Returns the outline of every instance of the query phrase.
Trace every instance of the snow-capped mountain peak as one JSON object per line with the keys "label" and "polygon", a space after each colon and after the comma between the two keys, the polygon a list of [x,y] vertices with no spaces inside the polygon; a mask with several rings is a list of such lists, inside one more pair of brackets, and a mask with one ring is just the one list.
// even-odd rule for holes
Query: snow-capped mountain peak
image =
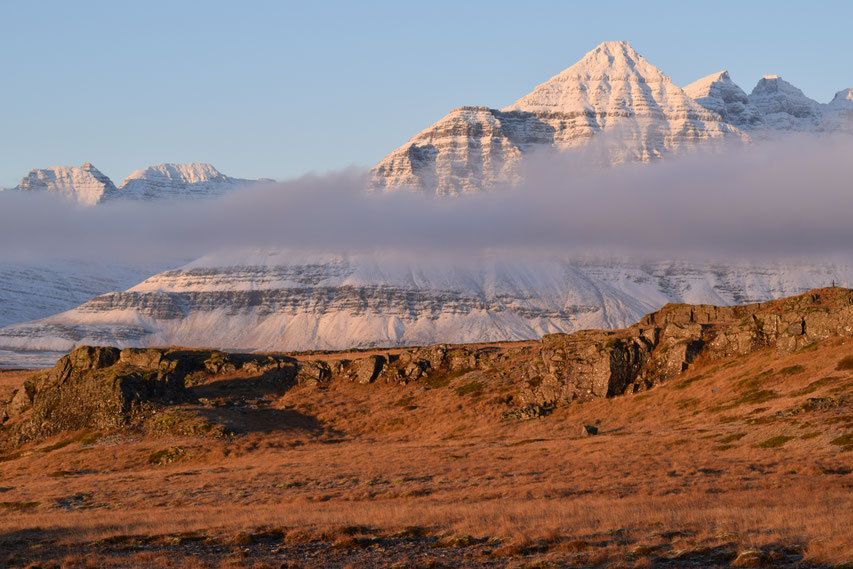
{"label": "snow-capped mountain peak", "polygon": [[[576,63],[537,87],[530,93],[503,110],[516,110],[532,112],[576,112],[588,110],[599,111],[616,107],[629,111],[638,101],[643,102],[645,93],[641,93],[642,85],[659,84],[671,84],[670,78],[640,55],[626,41],[603,42]],[[668,90],[665,85],[654,87],[660,90]]]}
{"label": "snow-capped mountain peak", "polygon": [[763,121],[763,117],[757,107],[749,103],[748,96],[731,78],[727,70],[711,74],[692,83],[684,88],[685,93],[703,107],[718,114],[726,121],[740,128],[753,128],[760,125]]}
{"label": "snow-capped mountain peak", "polygon": [[766,126],[775,130],[785,131],[786,130],[811,131],[819,129],[823,118],[819,103],[809,98],[799,89],[778,75],[765,75],[757,84],[748,97],[749,102],[757,108],[764,117]]}
{"label": "snow-capped mountain peak", "polygon": [[145,200],[168,198],[188,199],[210,197],[221,195],[237,187],[251,184],[256,181],[228,177],[209,164],[203,163],[173,164],[166,163],[135,171],[123,181],[119,189],[122,198]]}
{"label": "snow-capped mountain peak", "polygon": [[833,108],[842,109],[853,109],[853,88],[847,88],[836,93],[832,101],[827,105]]}
{"label": "snow-capped mountain peak", "polygon": [[114,196],[118,191],[112,181],[89,162],[86,162],[79,167],[59,166],[42,169],[34,169],[23,179],[16,189],[24,191],[42,191],[55,192],[65,197],[83,204],[92,205]]}
{"label": "snow-capped mountain peak", "polygon": [[443,195],[473,192],[519,181],[519,165],[526,152],[545,149],[562,151],[587,145],[594,136],[604,131],[612,133],[602,160],[605,165],[629,161],[653,161],[667,154],[680,152],[696,143],[726,139],[749,140],[747,135],[691,99],[660,70],[636,52],[626,41],[602,43],[579,61],[506,108],[499,110],[482,107],[464,107],[456,109],[383,159],[372,171],[373,189],[386,190],[402,187],[413,187]]}
{"label": "snow-capped mountain peak", "polygon": [[109,178],[98,170],[89,161],[78,167],[61,166],[32,170],[15,189],[26,191],[45,191],[54,192],[85,205],[93,205],[111,200],[128,199],[132,200],[187,199],[207,198],[219,196],[239,187],[273,181],[268,179],[257,180],[234,178],[224,175],[210,164],[202,163],[174,164],[170,163],[162,164],[135,171],[117,188]]}

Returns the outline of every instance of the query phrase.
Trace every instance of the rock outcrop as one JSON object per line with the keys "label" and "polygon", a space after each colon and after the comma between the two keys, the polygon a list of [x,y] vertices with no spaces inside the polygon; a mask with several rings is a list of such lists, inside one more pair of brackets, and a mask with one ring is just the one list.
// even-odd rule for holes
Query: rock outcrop
{"label": "rock outcrop", "polygon": [[528,368],[526,384],[520,395],[521,404],[554,405],[577,400],[581,401],[642,391],[679,375],[699,357],[711,360],[751,353],[756,350],[774,347],[778,355],[791,353],[812,343],[834,336],[853,337],[853,290],[839,288],[829,288],[782,300],[740,306],[722,307],[706,305],[669,305],[645,317],[638,323],[624,330],[612,332],[582,332],[571,335],[550,335],[541,340],[541,360]]}
{"label": "rock outcrop", "polygon": [[192,387],[216,376],[237,379],[246,386],[251,378],[282,393],[295,386],[305,389],[321,388],[337,381],[364,385],[421,383],[430,388],[440,388],[461,377],[477,392],[486,384],[514,387],[516,393],[505,400],[514,406],[503,415],[508,419],[539,418],[555,406],[640,392],[676,378],[698,361],[714,361],[766,349],[783,356],[832,337],[853,337],[853,289],[827,288],[776,301],[729,307],[671,304],[646,316],[633,326],[617,331],[586,330],[572,334],[548,334],[539,341],[505,345],[438,345],[363,353],[353,352],[282,355],[229,354],[210,350],[81,348],[60,359],[53,369],[33,376],[0,407],[0,421],[8,421],[13,442],[37,441],[64,431],[87,429],[116,430],[143,423],[159,407],[194,400]]}

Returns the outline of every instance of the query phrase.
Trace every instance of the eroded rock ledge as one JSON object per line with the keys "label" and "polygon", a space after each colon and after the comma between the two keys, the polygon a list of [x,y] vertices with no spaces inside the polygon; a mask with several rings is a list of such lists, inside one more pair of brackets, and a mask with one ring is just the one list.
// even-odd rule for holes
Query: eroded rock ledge
{"label": "eroded rock ledge", "polygon": [[776,301],[732,307],[670,304],[627,329],[547,335],[537,342],[494,344],[448,345],[382,350],[300,354],[232,354],[208,350],[158,349],[119,349],[107,347],[81,347],[60,359],[53,369],[34,375],[0,407],[0,418],[16,443],[43,439],[62,431],[85,429],[112,430],[138,424],[159,407],[193,400],[191,385],[227,374],[273,384],[282,391],[298,385],[310,389],[334,381],[401,384],[418,381],[433,387],[449,379],[476,372],[487,384],[491,381],[514,384],[516,393],[508,400],[508,416],[535,417],[542,408],[643,391],[679,375],[700,359],[720,359],[771,348],[780,356],[833,336],[853,336],[853,289],[827,288]]}

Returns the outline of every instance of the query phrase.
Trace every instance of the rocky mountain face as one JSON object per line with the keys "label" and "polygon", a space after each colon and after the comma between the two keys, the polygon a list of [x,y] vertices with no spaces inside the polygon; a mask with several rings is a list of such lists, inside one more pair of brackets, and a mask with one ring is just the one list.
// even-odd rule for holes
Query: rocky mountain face
{"label": "rocky mountain face", "polygon": [[80,167],[56,167],[31,171],[15,189],[26,191],[43,191],[56,192],[71,200],[87,205],[93,205],[112,200],[196,199],[217,197],[236,188],[270,180],[251,180],[227,177],[210,165],[201,163],[179,164],[162,164],[134,172],[117,188],[110,179],[87,162]]}
{"label": "rocky mountain face", "polygon": [[118,190],[110,179],[98,170],[91,163],[87,162],[79,167],[68,167],[62,166],[33,170],[21,181],[16,190],[38,192],[54,192],[74,201],[87,205],[93,205],[112,198],[117,194]]}
{"label": "rocky mountain face", "polygon": [[841,91],[831,103],[823,105],[806,97],[799,89],[775,75],[763,77],[748,96],[725,71],[709,75],[681,89],[625,42],[604,42],[581,60],[506,108],[459,107],[380,161],[371,171],[371,188],[381,191],[407,187],[449,196],[520,182],[522,157],[534,151],[561,151],[594,147],[594,158],[604,166],[630,161],[652,161],[696,147],[753,140],[751,134],[764,138],[788,132],[853,132],[850,105],[851,89]]}
{"label": "rocky mountain face", "polygon": [[732,81],[727,70],[700,79],[684,88],[685,93],[703,107],[721,116],[723,120],[740,128],[746,130],[758,128],[764,124],[764,117],[758,107],[751,103],[746,93]]}
{"label": "rocky mountain face", "polygon": [[759,110],[764,118],[765,127],[778,131],[816,131],[820,129],[823,121],[823,115],[820,104],[804,95],[802,91],[776,75],[766,75],[758,83],[749,95],[749,102]]}
{"label": "rocky mountain face", "polygon": [[549,333],[624,326],[669,302],[693,302],[731,305],[782,297],[832,283],[853,282],[853,263],[751,265],[575,259],[507,260],[495,257],[456,265],[368,255],[302,255],[278,253],[210,257],[153,277],[124,292],[103,294],[70,311],[47,318],[0,329],[0,349],[62,351],[89,344],[135,347],[177,345],[252,350],[346,349],[352,347],[393,346],[533,339]]}
{"label": "rocky mountain face", "polygon": [[346,352],[308,359],[284,355],[227,354],[208,350],[108,348],[81,347],[59,360],[53,369],[35,375],[0,405],[0,420],[15,443],[41,439],[69,430],[116,430],[133,425],[144,432],[166,427],[174,435],[222,433],[222,426],[205,421],[170,420],[167,426],[156,422],[158,408],[193,398],[186,385],[202,384],[220,374],[256,377],[257,388],[285,390],[293,385],[316,386],[338,381],[396,384],[425,382],[432,386],[446,385],[450,378],[478,371],[489,376],[489,381],[514,386],[515,391],[507,400],[514,405],[503,414],[505,419],[534,418],[556,406],[644,391],[680,376],[698,360],[722,360],[772,347],[777,355],[786,355],[832,337],[853,337],[853,290],[828,288],[772,302],[735,306],[669,304],[627,328],[609,331],[587,330],[573,334],[550,334],[537,341],[514,345],[437,345],[365,354]]}
{"label": "rocky mountain face", "polygon": [[608,165],[629,160],[651,161],[699,142],[729,139],[743,141],[749,138],[737,128],[695,102],[658,69],[643,58],[626,42],[604,42],[581,60],[513,104],[499,111],[483,107],[460,107],[420,133],[380,162],[372,171],[372,187],[380,191],[400,187],[414,187],[444,195],[452,195],[517,182],[522,155],[533,150],[564,150],[587,145],[595,135],[605,132],[611,134],[603,148]]}

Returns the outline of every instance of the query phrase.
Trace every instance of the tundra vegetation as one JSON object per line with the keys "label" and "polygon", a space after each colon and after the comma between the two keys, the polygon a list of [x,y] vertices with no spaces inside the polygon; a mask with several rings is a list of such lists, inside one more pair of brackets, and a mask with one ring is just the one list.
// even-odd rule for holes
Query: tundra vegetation
{"label": "tundra vegetation", "polygon": [[853,556],[853,291],[833,287],[774,302],[736,307],[669,305],[625,330],[547,336],[538,341],[289,354],[228,354],[211,350],[80,347],[47,371],[0,371],[0,564],[10,567],[340,567],[851,567]]}

